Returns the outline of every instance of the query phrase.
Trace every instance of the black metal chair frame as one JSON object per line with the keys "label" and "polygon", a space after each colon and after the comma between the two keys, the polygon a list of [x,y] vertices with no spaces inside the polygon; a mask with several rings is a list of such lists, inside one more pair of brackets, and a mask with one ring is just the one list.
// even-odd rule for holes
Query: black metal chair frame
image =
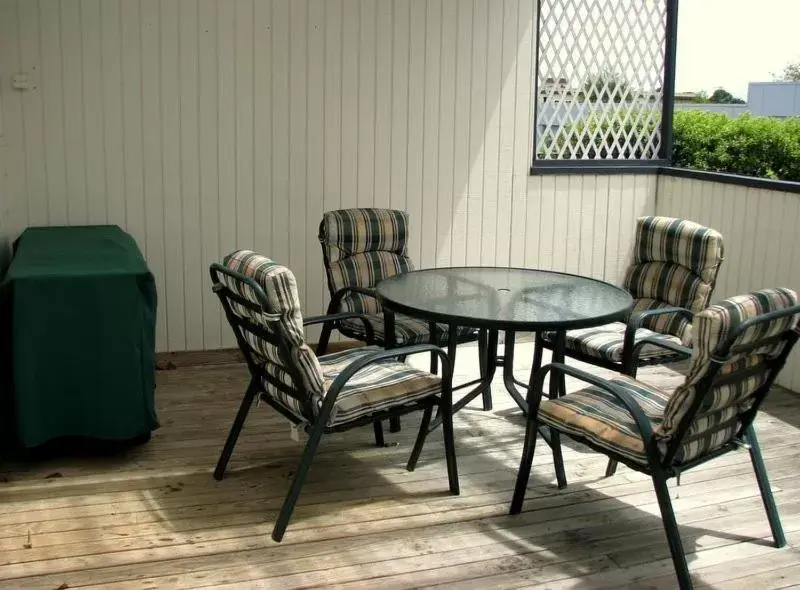
{"label": "black metal chair frame", "polygon": [[[385,336],[382,341],[376,337],[371,327],[362,334],[341,325],[341,319],[349,319],[353,316],[340,317],[335,321],[324,324],[316,349],[317,355],[325,354],[333,329],[350,338],[364,342],[368,345],[374,344],[389,349],[396,349],[394,312],[384,309],[384,324]],[[331,299],[326,311],[326,317],[338,315],[344,297],[350,293],[358,293],[378,300],[375,289],[351,285],[335,290],[330,277],[330,261],[326,248],[322,246],[323,261],[326,271],[326,281]],[[479,358],[483,367],[487,354],[488,338],[485,332],[458,339],[458,343],[471,342],[477,339],[479,346]],[[450,338],[446,338],[435,322],[429,322],[430,344],[441,346],[447,346]],[[483,395],[483,409],[489,412],[492,408],[491,389],[487,389]],[[384,445],[382,427],[379,422],[375,427],[376,445],[380,446]],[[390,420],[390,432],[399,432],[401,428],[399,417],[395,417]],[[431,372],[436,374],[438,370],[438,355],[431,354]],[[369,322],[362,315],[362,320],[366,326]]]}
{"label": "black metal chair frame", "polygon": [[[214,471],[214,476],[218,481],[222,479],[240,433],[254,400],[259,397],[295,425],[303,426],[309,438],[272,532],[272,539],[281,542],[323,434],[344,431],[369,424],[379,425],[381,420],[400,416],[420,409],[424,410],[422,423],[406,469],[412,472],[422,449],[433,410],[436,407],[443,420],[443,432],[450,493],[456,495],[460,494],[457,470],[452,417],[452,366],[444,350],[429,344],[423,344],[379,351],[356,360],[337,376],[329,388],[319,409],[313,408],[298,371],[291,360],[287,335],[277,315],[265,311],[269,306],[263,290],[253,279],[215,263],[210,268],[213,290],[219,296],[227,319],[233,329],[251,376],[250,381]],[[432,395],[408,405],[392,408],[332,427],[326,426],[338,396],[344,386],[356,373],[370,365],[383,360],[421,353],[436,354],[442,366],[441,395]],[[250,346],[243,336],[243,329],[277,347],[283,363],[282,367],[290,376],[295,386],[291,387],[269,375],[255,359]],[[273,400],[265,391],[263,381],[302,403],[305,416],[316,416],[312,423],[302,420]],[[253,290],[260,305],[255,304],[233,292],[219,278],[220,273],[245,283]],[[365,322],[367,333],[372,331],[365,317],[354,312],[330,315],[310,317],[304,320],[304,325],[329,324],[348,318],[358,318]],[[233,313],[230,301],[258,313],[275,327],[273,332]]]}
{"label": "black metal chair frame", "polygon": [[[691,349],[651,338],[644,338],[639,343],[635,343],[635,336],[638,329],[642,328],[645,320],[662,315],[674,313],[683,315],[688,322],[692,323],[693,313],[689,309],[677,307],[655,309],[632,313],[626,322],[623,349],[623,357],[621,363],[612,362],[574,350],[565,349],[565,355],[583,362],[625,374],[635,378],[639,367],[667,364],[683,361],[691,357]],[[533,363],[534,371],[540,370],[542,366],[544,348],[551,350],[555,347],[546,342],[538,332],[535,337],[534,359]],[[671,354],[642,359],[640,355],[642,348],[648,344],[654,344],[671,352]],[[618,462],[611,458],[606,471],[606,477],[614,476]]]}
{"label": "black metal chair frame", "polygon": [[[537,415],[543,392],[544,377],[549,373],[560,379],[568,375],[595,386],[616,397],[630,413],[642,437],[649,465],[643,466],[595,444],[590,440],[564,432],[568,436],[611,458],[652,477],[671,554],[680,586],[684,590],[693,588],[666,481],[672,477],[679,477],[682,472],[732,451],[742,448],[748,448],[776,547],[783,547],[786,542],[753,425],[757,413],[800,334],[796,327],[780,335],[743,346],[733,346],[737,337],[753,326],[800,313],[800,305],[791,308],[766,314],[744,322],[734,330],[719,349],[719,354],[711,358],[712,368],[695,386],[696,394],[690,407],[679,423],[675,436],[667,442],[665,453],[661,452],[649,420],[642,409],[628,392],[603,379],[564,364],[549,364],[536,373],[531,380],[528,398],[529,412],[524,447],[510,510],[511,515],[521,511],[530,474],[539,426]],[[716,386],[741,380],[755,373],[753,369],[742,369],[719,377],[719,370],[732,356],[748,352],[769,344],[776,344],[782,340],[787,341],[779,357],[766,361],[771,372],[764,384],[753,393],[753,404],[747,411],[734,417],[741,425],[735,437],[720,448],[683,464],[677,464],[675,458],[694,420],[700,412],[703,402]],[[559,436],[552,437],[554,462],[557,473],[564,473]],[[688,349],[653,339],[647,343],[667,348],[676,353],[692,353]],[[730,427],[731,421],[716,426],[715,431]]]}

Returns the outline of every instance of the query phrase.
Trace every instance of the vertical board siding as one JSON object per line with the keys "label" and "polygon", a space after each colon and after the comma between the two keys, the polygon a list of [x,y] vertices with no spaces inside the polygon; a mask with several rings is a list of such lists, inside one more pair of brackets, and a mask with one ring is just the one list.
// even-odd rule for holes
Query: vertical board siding
{"label": "vertical board siding", "polygon": [[[2,106],[0,224],[12,236],[30,225],[117,223],[135,237],[156,277],[159,293],[158,350],[214,349],[234,343],[208,282],[207,266],[234,248],[251,248],[289,265],[297,276],[306,313],[322,313],[328,298],[316,232],[322,212],[342,207],[389,206],[407,210],[412,219],[410,253],[419,267],[474,264],[527,266],[576,271],[617,281],[625,266],[634,216],[652,206],[654,179],[637,180],[633,177],[529,178],[534,0],[0,0],[0,95]],[[27,73],[32,86],[24,93],[10,88],[12,74]]]}
{"label": "vertical board siding", "polygon": [[635,221],[639,216],[655,214],[656,175],[585,175],[557,176],[547,175],[528,178],[527,214],[522,258],[525,266],[580,274],[619,284],[633,255]]}
{"label": "vertical board siding", "polygon": [[[800,195],[768,190],[743,187],[701,180],[660,176],[658,180],[657,205],[656,210],[659,215],[684,217],[718,230],[724,238],[725,260],[721,268],[713,297],[714,301],[768,287],[787,287],[800,291],[800,236],[796,230],[800,225]],[[795,350],[778,380],[783,385],[795,391],[800,391],[800,351]]]}

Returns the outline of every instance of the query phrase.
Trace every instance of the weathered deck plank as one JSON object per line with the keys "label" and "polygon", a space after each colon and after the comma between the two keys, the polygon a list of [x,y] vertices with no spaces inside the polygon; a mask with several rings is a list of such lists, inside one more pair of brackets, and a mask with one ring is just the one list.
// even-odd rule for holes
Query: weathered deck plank
{"label": "weathered deck plank", "polygon": [[[267,408],[254,409],[234,455],[228,478],[216,483],[210,475],[247,378],[240,365],[210,365],[159,372],[157,399],[161,427],[147,444],[119,456],[48,461],[4,467],[6,482],[0,484],[0,588],[114,587],[124,589],[219,587],[224,588],[296,588],[318,586],[349,588],[403,588],[425,586],[477,588],[573,588],[606,587],[671,588],[676,584],[650,480],[623,467],[614,478],[603,478],[605,459],[569,442],[564,451],[570,487],[557,491],[549,451],[540,445],[523,514],[511,518],[507,513],[522,442],[523,422],[509,398],[497,386],[493,413],[468,408],[455,418],[462,496],[448,496],[441,437],[433,434],[414,473],[403,470],[419,418],[409,417],[388,448],[373,448],[371,428],[330,437],[322,446],[283,544],[277,545],[267,538],[302,447],[290,439],[287,424]],[[795,474],[800,452],[800,397],[776,390],[757,426],[790,547],[778,551],[769,545],[769,529],[747,455],[734,453],[685,475],[680,486],[670,485],[690,565],[698,587],[780,587],[800,582],[800,481]],[[651,368],[639,375],[645,381],[673,388],[683,377],[669,368]],[[459,380],[471,377],[475,350],[466,346],[458,357]],[[524,359],[530,344],[520,344],[518,358]],[[519,360],[519,377],[525,377],[525,361]]]}

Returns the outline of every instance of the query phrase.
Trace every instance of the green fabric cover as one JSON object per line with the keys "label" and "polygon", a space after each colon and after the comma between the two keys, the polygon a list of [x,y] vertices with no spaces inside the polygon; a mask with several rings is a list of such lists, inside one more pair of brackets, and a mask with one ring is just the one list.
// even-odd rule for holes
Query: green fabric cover
{"label": "green fabric cover", "polygon": [[157,296],[154,279],[132,237],[116,226],[29,228],[21,236],[3,285],[5,305],[10,305],[10,337],[13,384],[12,417],[19,443],[24,447],[33,447],[62,436],[78,436],[114,440],[127,440],[147,434],[158,425],[154,405],[155,374],[154,353]]}

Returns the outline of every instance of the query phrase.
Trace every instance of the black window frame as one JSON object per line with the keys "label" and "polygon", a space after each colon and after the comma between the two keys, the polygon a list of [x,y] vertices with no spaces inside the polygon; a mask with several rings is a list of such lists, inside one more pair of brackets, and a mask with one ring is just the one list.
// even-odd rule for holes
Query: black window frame
{"label": "black window frame", "polygon": [[533,125],[530,175],[563,174],[653,174],[671,165],[672,155],[677,36],[678,16],[678,0],[666,0],[665,42],[664,75],[661,128],[661,142],[658,159],[640,160],[585,160],[581,159],[555,160],[537,159],[537,144],[539,81],[540,53],[541,5],[543,0],[536,0],[535,35],[535,49],[533,67],[533,79],[532,121]]}

